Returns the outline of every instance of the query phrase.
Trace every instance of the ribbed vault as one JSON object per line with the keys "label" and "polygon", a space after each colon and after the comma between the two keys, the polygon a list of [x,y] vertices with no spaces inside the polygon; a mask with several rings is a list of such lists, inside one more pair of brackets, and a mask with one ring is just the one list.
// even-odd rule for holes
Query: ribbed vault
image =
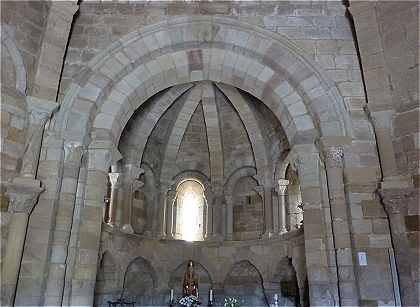
{"label": "ribbed vault", "polygon": [[124,163],[133,163],[139,165],[145,163],[151,166],[161,185],[168,187],[178,174],[188,171],[197,171],[208,177],[214,191],[220,191],[233,173],[242,167],[253,167],[256,171],[256,178],[261,185],[272,186],[274,175],[272,165],[288,147],[285,134],[278,120],[261,101],[229,85],[207,81],[202,81],[171,87],[150,98],[130,119],[122,135],[119,148],[124,158]]}

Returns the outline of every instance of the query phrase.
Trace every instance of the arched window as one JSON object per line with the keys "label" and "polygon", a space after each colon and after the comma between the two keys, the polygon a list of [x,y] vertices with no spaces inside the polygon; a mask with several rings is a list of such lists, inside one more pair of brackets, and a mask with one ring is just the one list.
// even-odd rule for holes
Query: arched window
{"label": "arched window", "polygon": [[193,179],[189,179],[180,183],[177,189],[176,198],[174,203],[176,215],[174,223],[175,225],[175,238],[187,241],[200,241],[204,239],[207,212],[206,211],[206,207],[207,207],[204,195],[204,189],[201,183]]}

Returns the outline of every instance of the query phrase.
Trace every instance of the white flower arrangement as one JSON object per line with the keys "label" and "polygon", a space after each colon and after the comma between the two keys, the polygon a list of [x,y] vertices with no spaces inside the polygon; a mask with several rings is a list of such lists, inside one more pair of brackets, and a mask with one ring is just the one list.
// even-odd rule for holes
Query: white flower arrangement
{"label": "white flower arrangement", "polygon": [[200,305],[200,303],[197,297],[193,295],[189,295],[191,296],[187,296],[180,299],[179,303],[184,306],[191,307],[195,307],[199,305]]}
{"label": "white flower arrangement", "polygon": [[237,299],[233,297],[227,297],[229,298],[225,298],[224,307],[240,307],[239,303]]}

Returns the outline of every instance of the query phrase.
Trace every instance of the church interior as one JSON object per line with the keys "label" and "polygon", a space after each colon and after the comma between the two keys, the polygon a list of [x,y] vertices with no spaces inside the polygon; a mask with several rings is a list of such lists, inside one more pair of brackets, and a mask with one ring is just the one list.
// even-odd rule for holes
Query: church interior
{"label": "church interior", "polygon": [[306,1],[117,0],[1,1],[1,73],[0,222],[1,306],[193,306],[255,307],[310,306],[420,306],[420,233],[419,5],[417,1],[310,0]]}

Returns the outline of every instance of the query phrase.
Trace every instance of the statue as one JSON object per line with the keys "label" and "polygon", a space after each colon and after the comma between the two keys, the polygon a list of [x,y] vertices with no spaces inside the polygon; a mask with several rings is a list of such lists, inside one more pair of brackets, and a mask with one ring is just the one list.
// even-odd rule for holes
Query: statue
{"label": "statue", "polygon": [[183,288],[183,297],[192,295],[198,297],[198,280],[195,274],[194,265],[193,261],[189,259],[186,272],[184,273]]}

